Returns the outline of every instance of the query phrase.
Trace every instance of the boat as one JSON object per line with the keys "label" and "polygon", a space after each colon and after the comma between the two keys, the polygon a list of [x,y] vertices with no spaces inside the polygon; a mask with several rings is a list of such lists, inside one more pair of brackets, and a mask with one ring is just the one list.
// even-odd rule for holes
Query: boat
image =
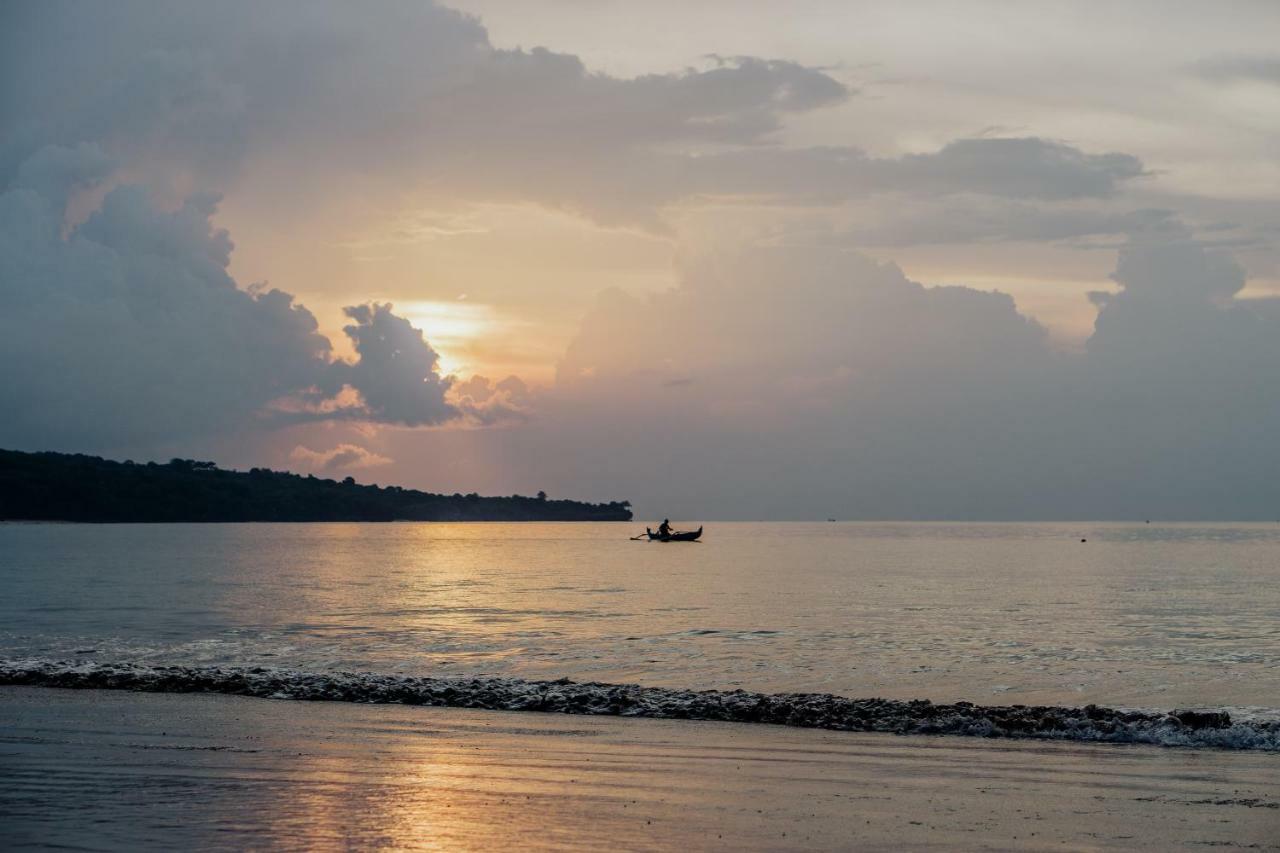
{"label": "boat", "polygon": [[646,533],[650,541],[671,542],[687,542],[696,541],[702,536],[703,528],[700,526],[696,531],[682,532],[674,532],[664,536],[654,532],[646,527]]}

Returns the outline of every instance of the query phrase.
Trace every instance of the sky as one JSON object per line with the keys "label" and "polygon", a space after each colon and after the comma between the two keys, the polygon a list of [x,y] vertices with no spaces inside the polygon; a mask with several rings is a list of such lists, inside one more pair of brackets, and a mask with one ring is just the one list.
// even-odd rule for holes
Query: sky
{"label": "sky", "polygon": [[139,459],[197,458],[442,491],[631,500],[642,519],[1280,519],[1280,13],[1276,3],[932,3],[562,0],[179,2],[16,0],[0,9],[0,446]]}

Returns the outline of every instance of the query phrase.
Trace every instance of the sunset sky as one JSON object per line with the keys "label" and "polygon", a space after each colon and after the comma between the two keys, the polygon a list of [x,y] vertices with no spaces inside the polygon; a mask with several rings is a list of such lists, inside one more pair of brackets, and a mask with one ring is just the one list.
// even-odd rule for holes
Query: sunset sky
{"label": "sunset sky", "polygon": [[0,447],[138,458],[204,457],[237,469],[259,465],[431,490],[633,500],[642,518],[1280,518],[1280,6],[1272,2],[1222,4],[659,0],[460,0],[456,2],[90,3],[5,3],[0,32]]}

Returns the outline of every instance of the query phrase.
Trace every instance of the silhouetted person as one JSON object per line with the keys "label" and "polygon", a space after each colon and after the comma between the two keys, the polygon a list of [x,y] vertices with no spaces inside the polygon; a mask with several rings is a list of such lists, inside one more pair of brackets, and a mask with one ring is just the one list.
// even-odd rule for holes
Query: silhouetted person
{"label": "silhouetted person", "polygon": [[658,535],[661,537],[667,537],[671,535],[672,531],[669,521],[669,519],[664,519],[658,529]]}

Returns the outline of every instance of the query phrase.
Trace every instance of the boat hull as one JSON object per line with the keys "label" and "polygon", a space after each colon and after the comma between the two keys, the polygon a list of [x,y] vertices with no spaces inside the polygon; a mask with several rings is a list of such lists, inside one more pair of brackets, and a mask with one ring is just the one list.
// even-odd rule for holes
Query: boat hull
{"label": "boat hull", "polygon": [[695,531],[676,533],[664,536],[654,533],[650,531],[646,531],[650,541],[669,542],[687,542],[696,541],[702,536],[703,528],[701,526]]}

